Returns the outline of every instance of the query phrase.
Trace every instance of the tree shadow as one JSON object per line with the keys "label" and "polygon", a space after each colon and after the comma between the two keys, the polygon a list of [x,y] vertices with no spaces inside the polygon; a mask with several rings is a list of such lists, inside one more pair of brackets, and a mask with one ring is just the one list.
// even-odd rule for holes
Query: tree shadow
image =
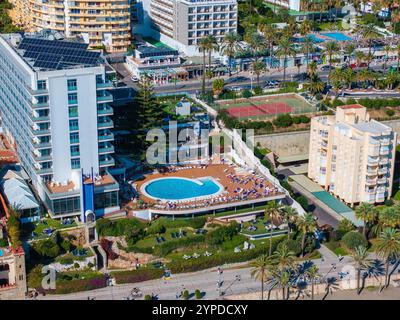
{"label": "tree shadow", "polygon": [[374,259],[368,268],[363,272],[362,279],[362,283],[360,289],[360,293],[364,290],[365,286],[366,279],[371,277],[375,277],[377,280],[379,276],[381,276],[385,274],[385,270],[384,263],[378,259]]}
{"label": "tree shadow", "polygon": [[336,277],[330,277],[325,280],[326,285],[325,290],[325,294],[322,300],[325,300],[329,294],[333,294],[333,292],[339,289],[339,285]]}

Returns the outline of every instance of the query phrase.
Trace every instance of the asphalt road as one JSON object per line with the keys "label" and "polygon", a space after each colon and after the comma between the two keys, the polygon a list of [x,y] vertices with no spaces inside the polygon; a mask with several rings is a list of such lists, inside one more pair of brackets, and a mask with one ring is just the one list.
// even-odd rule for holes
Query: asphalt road
{"label": "asphalt road", "polygon": [[[110,287],[95,290],[64,295],[54,295],[40,296],[36,299],[43,300],[85,300],[93,298],[97,300],[126,300],[133,288],[138,287],[144,294],[154,294],[161,300],[176,300],[178,293],[185,289],[192,293],[197,289],[205,293],[204,299],[214,300],[223,298],[219,293],[220,291],[225,292],[225,296],[242,294],[260,292],[260,283],[252,278],[249,273],[251,269],[244,264],[236,264],[236,265],[222,267],[223,272],[220,278],[216,268],[205,270],[199,272],[173,275],[171,280],[154,280],[133,284],[118,285]],[[338,257],[322,245],[320,251],[323,257],[312,261],[318,266],[320,274],[324,277],[334,277],[339,278],[339,273],[341,272],[351,264],[350,257],[346,256],[340,262]],[[219,280],[223,282],[220,290],[216,287]],[[333,269],[332,264],[336,264],[336,269]],[[267,245],[268,240],[265,240],[265,245]],[[372,254],[370,258],[375,258]],[[240,281],[237,279],[240,275]]]}

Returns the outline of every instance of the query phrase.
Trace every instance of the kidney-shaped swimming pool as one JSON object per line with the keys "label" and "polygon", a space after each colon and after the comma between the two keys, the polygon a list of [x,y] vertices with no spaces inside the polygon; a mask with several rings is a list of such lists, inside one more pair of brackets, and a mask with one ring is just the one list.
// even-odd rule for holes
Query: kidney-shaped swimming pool
{"label": "kidney-shaped swimming pool", "polygon": [[223,187],[211,177],[205,177],[196,179],[192,179],[176,177],[169,178],[160,178],[144,184],[141,188],[142,193],[151,198],[165,201],[190,200],[200,199],[212,195],[217,195],[223,191]]}

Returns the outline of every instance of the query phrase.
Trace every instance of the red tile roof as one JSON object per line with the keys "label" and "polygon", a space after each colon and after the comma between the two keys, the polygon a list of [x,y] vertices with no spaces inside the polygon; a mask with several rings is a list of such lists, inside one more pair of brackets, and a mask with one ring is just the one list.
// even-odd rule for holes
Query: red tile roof
{"label": "red tile roof", "polygon": [[338,107],[345,110],[350,109],[358,109],[363,108],[365,107],[359,104],[353,104],[351,105],[346,105],[340,106]]}

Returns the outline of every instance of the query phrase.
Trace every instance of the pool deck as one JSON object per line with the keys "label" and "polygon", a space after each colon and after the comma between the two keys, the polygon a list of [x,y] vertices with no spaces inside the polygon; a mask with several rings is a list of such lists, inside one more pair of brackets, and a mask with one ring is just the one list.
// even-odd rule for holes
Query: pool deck
{"label": "pool deck", "polygon": [[[270,181],[258,175],[246,171],[234,165],[222,164],[211,164],[202,168],[196,165],[192,165],[176,167],[177,171],[159,172],[147,175],[142,180],[134,182],[136,190],[140,193],[140,199],[144,201],[152,211],[163,212],[163,211],[172,212],[179,212],[194,213],[206,210],[216,210],[222,208],[273,200],[274,199],[280,199],[285,197],[284,192],[279,191]],[[142,187],[153,180],[168,177],[179,177],[192,179],[196,179],[204,177],[213,177],[217,182],[223,186],[224,190],[220,195],[215,196],[211,196],[205,199],[195,201],[191,200],[187,201],[183,200],[178,201],[174,201],[174,205],[167,205],[169,204],[145,196],[141,191]],[[255,190],[254,193],[248,196],[242,196],[249,190]],[[266,187],[269,193],[264,193]],[[243,190],[237,193],[238,188]]]}

